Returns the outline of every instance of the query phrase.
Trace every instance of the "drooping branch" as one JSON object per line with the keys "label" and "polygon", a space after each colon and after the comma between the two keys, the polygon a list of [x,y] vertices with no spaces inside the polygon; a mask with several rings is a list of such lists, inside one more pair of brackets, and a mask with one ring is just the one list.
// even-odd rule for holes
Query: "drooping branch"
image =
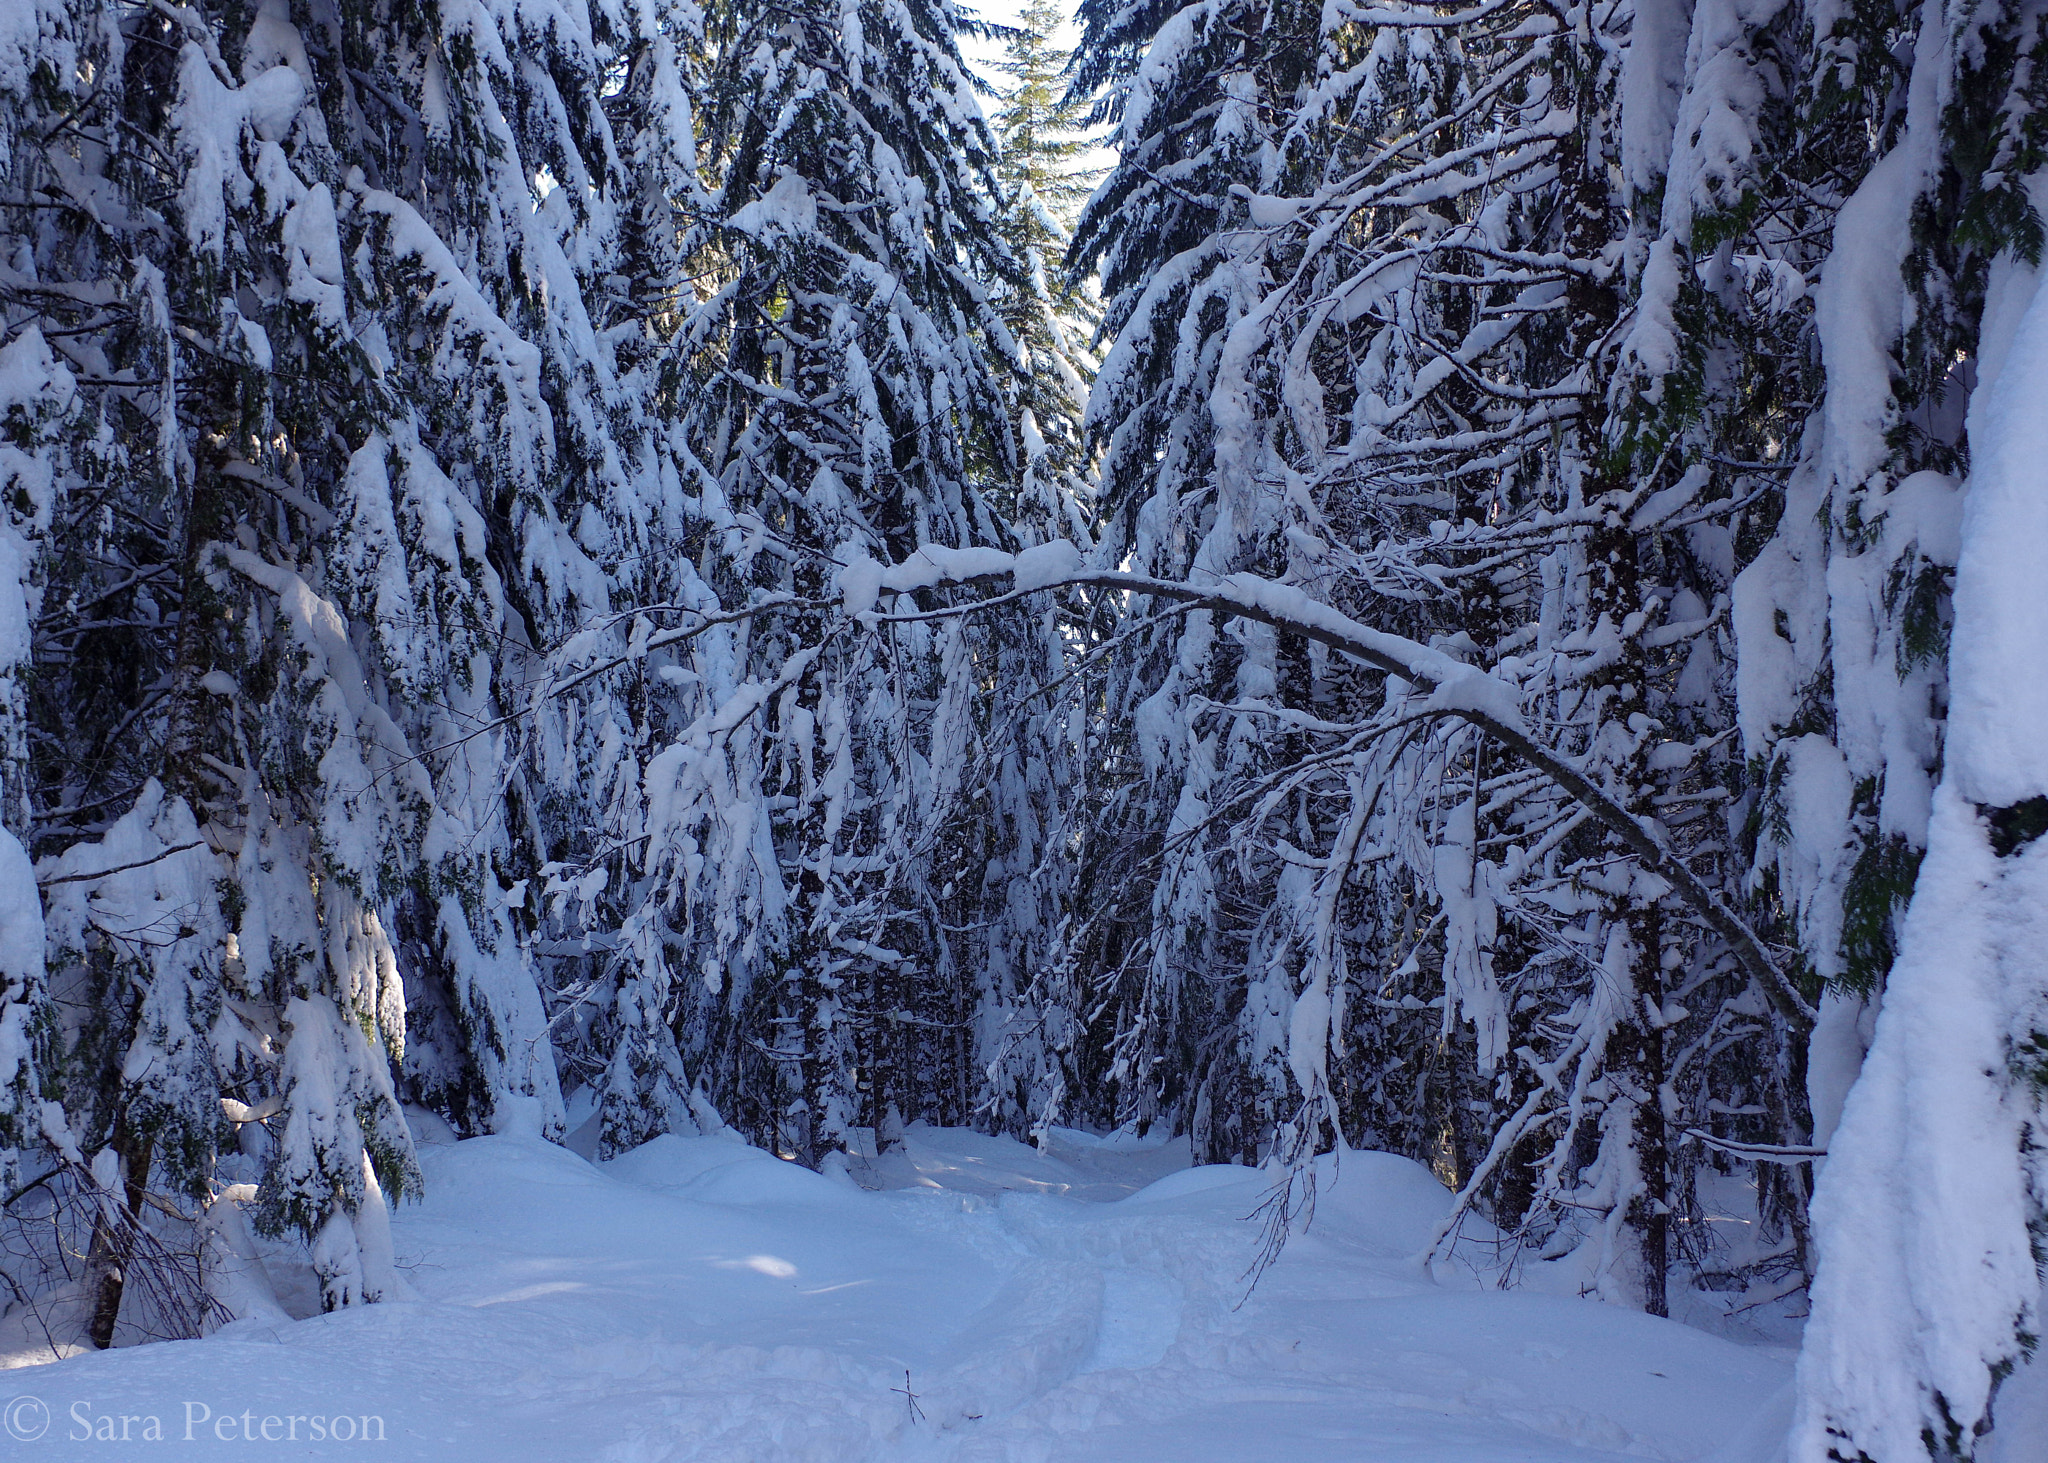
{"label": "drooping branch", "polygon": [[1807,1145],[1776,1145],[1748,1143],[1718,1137],[1697,1128],[1686,1128],[1682,1135],[1715,1149],[1754,1162],[1789,1164],[1807,1163],[1828,1156],[1826,1147]]}
{"label": "drooping branch", "polygon": [[1070,546],[1055,543],[1014,556],[987,549],[957,550],[929,547],[892,569],[858,560],[841,577],[848,610],[870,614],[876,594],[1013,580],[1015,588],[985,605],[1043,590],[1073,587],[1119,591],[1171,602],[1188,611],[1205,610],[1257,622],[1303,636],[1403,680],[1429,694],[1429,709],[1464,720],[1488,734],[1550,780],[1614,833],[1721,938],[1780,1014],[1797,1029],[1810,1029],[1816,1014],[1749,925],[1685,864],[1657,827],[1638,818],[1564,754],[1536,738],[1523,722],[1514,688],[1499,678],[1415,641],[1371,628],[1287,585],[1241,572],[1202,585],[1123,572],[1083,570]]}
{"label": "drooping branch", "polygon": [[[928,546],[897,566],[884,566],[857,554],[840,571],[840,588],[844,609],[856,620],[922,619],[991,608],[1043,591],[1083,587],[1140,595],[1169,602],[1183,612],[1210,611],[1296,633],[1407,682],[1429,695],[1423,713],[1458,718],[1488,734],[1553,783],[1619,838],[1723,939],[1742,968],[1794,1029],[1810,1029],[1817,1015],[1749,925],[1685,864],[1657,827],[1638,818],[1562,753],[1531,734],[1520,713],[1515,688],[1493,675],[1415,641],[1369,627],[1289,586],[1243,572],[1202,584],[1162,579],[1127,572],[1083,569],[1073,546],[1059,541],[1013,555],[996,549]],[[1007,579],[1013,587],[991,598],[897,617],[875,611],[878,595],[953,587],[998,586]],[[792,606],[780,597],[649,638],[642,650],[686,639],[710,626]],[[588,676],[626,663],[630,654],[549,685],[543,697],[561,693]]]}

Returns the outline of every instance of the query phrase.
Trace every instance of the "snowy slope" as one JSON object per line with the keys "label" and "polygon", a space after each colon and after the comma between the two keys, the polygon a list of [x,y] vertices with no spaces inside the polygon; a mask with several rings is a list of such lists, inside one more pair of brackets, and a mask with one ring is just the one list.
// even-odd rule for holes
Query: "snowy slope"
{"label": "snowy slope", "polygon": [[[1315,1220],[1241,1306],[1264,1180],[1244,1168],[1185,1169],[1185,1148],[1053,1134],[1043,1152],[987,1137],[912,1127],[906,1152],[823,1177],[726,1138],[661,1138],[602,1167],[532,1137],[502,1136],[423,1147],[429,1198],[396,1217],[397,1255],[415,1298],[272,1326],[243,1322],[204,1341],[117,1350],[9,1372],[0,1394],[34,1396],[49,1413],[48,1434],[4,1457],[131,1456],[79,1436],[95,1428],[140,1444],[153,1416],[176,1455],[637,1463],[690,1460],[1215,1463],[1232,1460],[1560,1463],[1625,1456],[1745,1463],[1768,1458],[1784,1424],[1785,1357],[1586,1300],[1490,1291],[1468,1272],[1433,1283],[1404,1259],[1428,1237],[1448,1198],[1423,1168],[1382,1154],[1352,1153],[1322,1189]],[[308,1443],[313,1418],[381,1416],[386,1444]]]}

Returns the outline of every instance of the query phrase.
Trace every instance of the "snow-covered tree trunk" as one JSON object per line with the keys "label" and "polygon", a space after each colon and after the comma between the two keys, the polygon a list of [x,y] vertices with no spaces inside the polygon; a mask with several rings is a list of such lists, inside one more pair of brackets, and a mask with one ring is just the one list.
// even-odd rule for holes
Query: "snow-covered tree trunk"
{"label": "snow-covered tree trunk", "polygon": [[1967,421],[1971,451],[1955,576],[1946,737],[1925,848],[1868,1053],[1834,1130],[1814,1206],[1820,1266],[1802,1362],[1793,1455],[1802,1460],[1968,1457],[1992,1421],[1997,1384],[2032,1348],[2041,1318],[2040,1237],[2048,1223],[2048,1172],[2040,1163],[2048,1108],[2048,966],[2041,955],[2048,783],[2039,734],[2046,713],[2036,666],[2048,626],[2038,555],[2048,529],[2044,423],[2048,423],[2048,296],[2036,265],[2008,257],[1994,266],[1994,297],[2008,316],[1988,316]]}

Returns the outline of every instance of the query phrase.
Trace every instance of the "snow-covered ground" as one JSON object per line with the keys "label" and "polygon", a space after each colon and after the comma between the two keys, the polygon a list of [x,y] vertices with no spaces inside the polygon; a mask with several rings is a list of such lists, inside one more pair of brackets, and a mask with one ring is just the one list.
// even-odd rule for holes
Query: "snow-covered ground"
{"label": "snow-covered ground", "polygon": [[1790,1355],[1578,1298],[1490,1290],[1469,1265],[1429,1280],[1408,1261],[1444,1210],[1446,1194],[1423,1167],[1387,1155],[1352,1152],[1320,1190],[1315,1220],[1245,1298],[1267,1179],[1247,1168],[1188,1168],[1185,1147],[1054,1133],[1043,1150],[965,1133],[912,1128],[905,1152],[820,1176],[727,1138],[663,1138],[604,1166],[531,1137],[501,1136],[424,1147],[427,1199],[398,1213],[394,1239],[411,1298],[293,1322],[238,1323],[203,1341],[125,1348],[5,1373],[6,1422],[44,1436],[0,1443],[0,1458],[138,1458],[177,1457],[519,1460],[1031,1463],[1368,1463],[1584,1463],[1620,1456],[1741,1463],[1770,1459],[1786,1420]]}

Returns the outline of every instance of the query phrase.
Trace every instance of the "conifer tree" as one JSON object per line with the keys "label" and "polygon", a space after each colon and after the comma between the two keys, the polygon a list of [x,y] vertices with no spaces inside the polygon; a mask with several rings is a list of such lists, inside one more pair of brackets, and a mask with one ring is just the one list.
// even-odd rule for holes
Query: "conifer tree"
{"label": "conifer tree", "polygon": [[[145,1189],[203,1204],[228,1177],[260,1180],[260,1219],[306,1239],[327,1305],[374,1299],[391,1287],[383,1210],[419,1182],[393,1076],[469,1131],[511,1122],[559,1132],[560,1107],[544,1012],[509,891],[546,856],[548,806],[506,816],[524,745],[502,718],[525,658],[609,605],[608,542],[605,520],[662,491],[652,454],[611,431],[640,414],[590,316],[614,326],[612,248],[624,180],[599,93],[609,59],[635,42],[577,11],[396,17],[350,7],[296,19],[285,5],[176,11],[81,3],[47,17],[32,99],[55,116],[11,128],[9,321],[47,321],[81,390],[22,421],[54,491],[15,499],[45,521],[36,669],[24,834],[47,861],[51,983],[92,1018],[44,1032],[39,1084],[67,1116],[52,1153],[75,1153],[135,1222]],[[121,1313],[120,1271],[96,1231],[92,1339],[106,1345]],[[408,995],[424,1040],[407,1065]],[[8,341],[14,359],[35,348],[34,326]],[[9,1056],[24,1026],[9,1009]]]}
{"label": "conifer tree", "polygon": [[1027,276],[1023,289],[996,282],[1005,324],[1025,354],[1022,399],[1025,470],[1021,495],[1010,516],[1014,521],[1035,523],[1041,539],[1065,537],[1081,543],[1092,537],[1089,471],[1080,427],[1094,366],[1086,345],[1101,315],[1085,286],[1069,277],[1063,266],[1075,219],[1089,195],[1093,178],[1084,161],[1095,144],[1084,135],[1086,107],[1065,95],[1060,74],[1064,57],[1053,40],[1065,13],[1051,0],[1036,0],[1019,15],[998,70],[1012,81],[992,121],[1001,151],[998,173],[1005,189],[996,228]]}
{"label": "conifer tree", "polygon": [[638,728],[644,803],[617,801],[611,831],[633,854],[640,902],[627,914],[613,984],[648,1055],[614,1064],[605,1080],[606,1146],[636,1139],[679,1094],[689,1063],[728,1119],[812,1163],[898,1112],[935,1110],[964,1120],[971,1104],[963,1041],[973,1019],[973,973],[954,961],[940,904],[975,878],[934,877],[938,840],[966,793],[961,766],[972,754],[977,630],[915,623],[874,636],[853,634],[819,604],[841,577],[922,549],[1016,542],[1006,517],[1024,465],[1014,405],[1027,365],[997,300],[1029,283],[993,228],[1001,201],[996,142],[974,103],[949,6],[876,6],[769,16],[738,6],[708,12],[701,55],[704,200],[682,246],[700,291],[674,335],[677,459],[691,504],[690,561],[666,610],[634,631],[625,653],[652,674]]}
{"label": "conifer tree", "polygon": [[[1714,815],[1732,767],[1712,733],[1728,685],[1708,642],[1732,567],[1712,524],[1741,494],[1707,470],[1705,435],[1638,415],[1633,395],[1678,394],[1675,360],[1609,399],[1642,251],[1608,163],[1635,122],[1621,102],[1671,115],[1662,80],[1623,91],[1620,33],[1588,36],[1592,13],[1552,24],[1492,10],[1445,27],[1434,11],[1337,9],[1295,22],[1298,47],[1320,58],[1292,71],[1291,105],[1260,152],[1262,171],[1232,185],[1182,165],[1170,209],[1206,195],[1243,214],[1146,273],[1096,400],[1114,503],[1120,463],[1155,484],[1153,542],[1207,523],[1204,554],[1175,574],[1253,567],[1375,625],[1425,637],[1519,688],[1527,719],[1604,789],[1621,816],[1601,822],[1461,721],[1432,713],[1398,685],[1317,660],[1255,628],[1186,642],[1172,667],[1140,676],[1148,716],[1193,744],[1153,807],[1177,853],[1147,938],[1163,949],[1201,908],[1236,905],[1250,917],[1234,934],[1207,922],[1193,969],[1242,971],[1197,1043],[1231,1055],[1221,1109],[1248,1126],[1241,1147],[1311,1151],[1345,1115],[1400,1140],[1553,1259],[1575,1252],[1592,1286],[1662,1311],[1683,1180],[1671,1150],[1674,1089],[1704,1104],[1728,1072],[1678,1071],[1674,1056],[1710,1046],[1674,1032],[1667,983],[1720,992],[1716,1028],[1761,1002],[1801,1022],[1805,1003],[1732,911],[1741,867]],[[1211,19],[1205,8],[1171,19],[1129,85],[1146,134],[1124,140],[1134,197],[1205,133],[1201,100],[1227,110],[1238,91],[1190,86],[1183,110],[1159,110]],[[1733,950],[1682,932],[1698,910],[1636,874],[1636,837],[1687,850],[1697,873],[1687,898],[1736,935]],[[1334,1054],[1412,1051],[1407,1008],[1440,1010],[1439,1068],[1351,1068]],[[1101,255],[1152,246],[1160,221],[1117,201],[1115,180],[1096,200]],[[1183,376],[1189,409],[1171,433],[1131,384],[1198,361],[1208,339],[1212,374]],[[1213,315],[1146,316],[1210,269],[1219,282],[1190,296]],[[1195,678],[1227,645],[1236,664],[1229,692]],[[1347,988],[1348,971],[1394,970],[1373,996]],[[1278,21],[1233,29],[1278,48]],[[1218,1092],[1191,1102],[1213,1133]],[[1658,531],[1689,509],[1690,539]]]}

